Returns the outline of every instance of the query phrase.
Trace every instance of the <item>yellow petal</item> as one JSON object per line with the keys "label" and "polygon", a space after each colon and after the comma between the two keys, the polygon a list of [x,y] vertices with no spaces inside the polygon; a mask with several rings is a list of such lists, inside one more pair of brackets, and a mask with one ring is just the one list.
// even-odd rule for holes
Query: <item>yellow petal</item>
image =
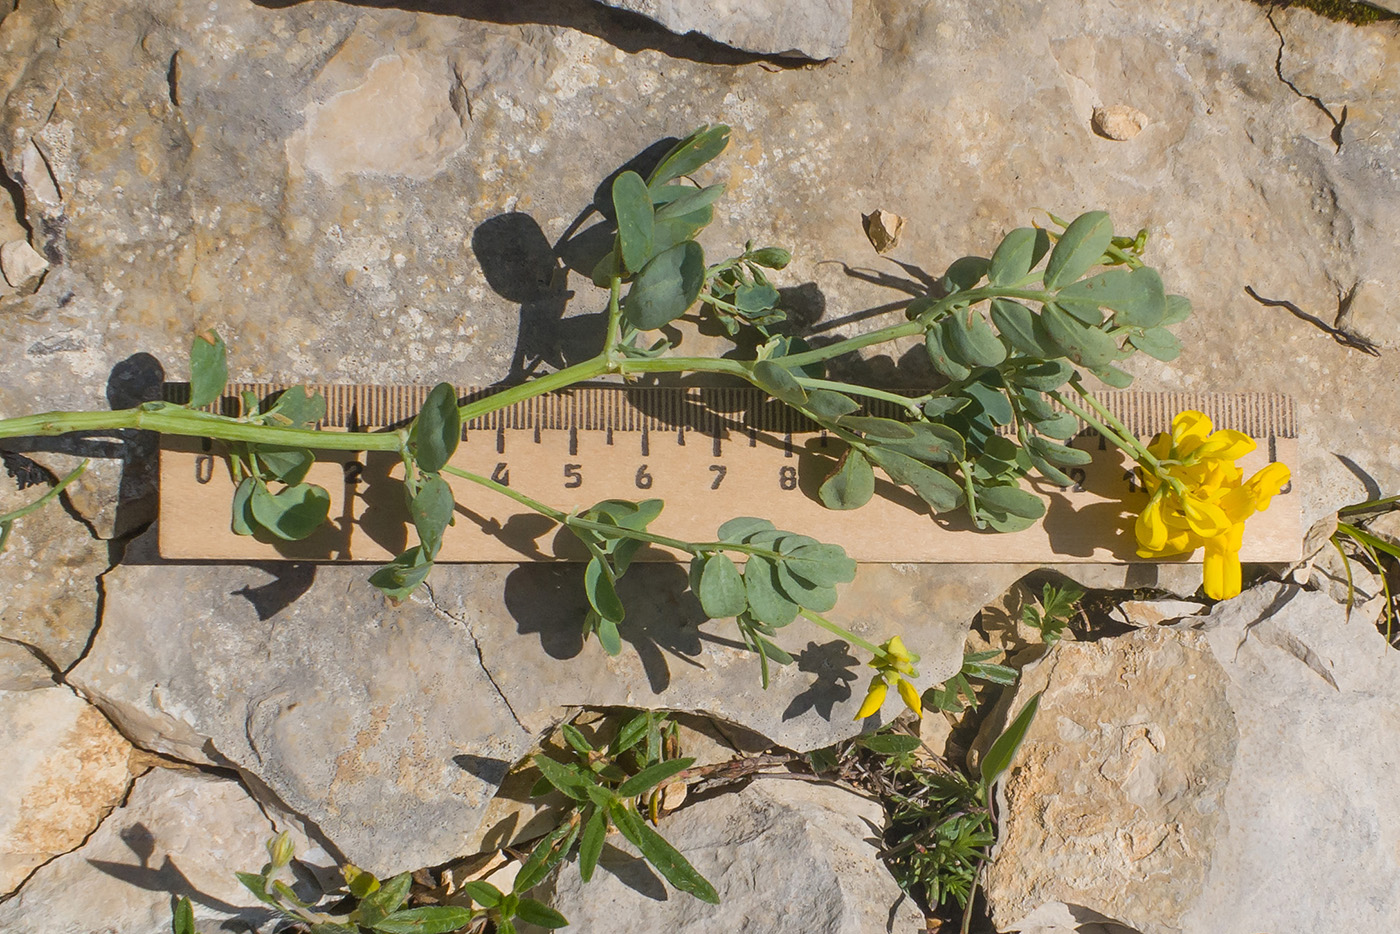
{"label": "yellow petal", "polygon": [[1267,509],[1272,497],[1277,494],[1291,481],[1291,473],[1286,465],[1275,462],[1267,465],[1254,475],[1246,484],[1256,499],[1256,509],[1261,510]]}
{"label": "yellow petal", "polygon": [[1171,433],[1174,451],[1178,457],[1186,457],[1193,453],[1211,433],[1213,426],[1211,421],[1205,414],[1198,411],[1190,410],[1179,413],[1173,418]]}
{"label": "yellow petal", "polygon": [[1249,436],[1235,430],[1220,430],[1210,435],[1194,453],[1195,457],[1234,461],[1255,449],[1257,445]]}
{"label": "yellow petal", "polygon": [[883,678],[878,676],[873,679],[866,697],[854,720],[862,720],[879,711],[887,694],[888,687]]}
{"label": "yellow petal", "polygon": [[912,683],[900,678],[897,685],[899,694],[907,707],[915,713],[918,717],[922,718],[922,704],[920,694]]}
{"label": "yellow petal", "polygon": [[1156,494],[1149,502],[1135,523],[1135,536],[1139,546],[1140,552],[1145,551],[1152,553],[1159,552],[1168,538],[1169,530],[1165,522],[1163,512],[1166,496]]}
{"label": "yellow petal", "polygon": [[1159,459],[1165,459],[1171,456],[1172,438],[1170,434],[1164,433],[1158,433],[1147,446],[1147,451]]}
{"label": "yellow petal", "polygon": [[1203,570],[1203,581],[1205,594],[1212,599],[1223,600],[1239,595],[1242,585],[1242,575],[1238,552],[1238,537],[1228,533],[1207,542]]}
{"label": "yellow petal", "polygon": [[1183,504],[1185,517],[1190,530],[1204,539],[1213,539],[1228,530],[1232,524],[1223,510],[1218,505],[1190,494]]}

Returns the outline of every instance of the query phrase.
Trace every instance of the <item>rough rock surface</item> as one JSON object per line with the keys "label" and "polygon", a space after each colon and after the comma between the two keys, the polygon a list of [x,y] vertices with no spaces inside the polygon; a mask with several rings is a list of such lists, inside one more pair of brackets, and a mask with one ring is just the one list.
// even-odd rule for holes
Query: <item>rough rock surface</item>
{"label": "rough rock surface", "polygon": [[[0,154],[37,247],[54,266],[36,295],[0,298],[0,340],[17,350],[0,383],[0,413],[103,404],[102,382],[116,365],[146,351],[178,378],[193,329],[218,324],[230,342],[235,377],[491,384],[529,360],[578,357],[581,335],[603,298],[554,253],[601,178],[657,140],[717,119],[734,124],[735,142],[716,173],[731,186],[709,241],[716,249],[752,237],[792,245],[797,257],[781,279],[803,303],[799,316],[837,319],[903,295],[846,273],[842,263],[904,274],[871,254],[859,217],[873,205],[894,205],[909,220],[894,258],[936,273],[959,254],[984,251],[1036,205],[1109,208],[1123,230],[1152,229],[1151,255],[1171,287],[1196,301],[1178,362],[1131,361],[1148,388],[1291,391],[1299,400],[1304,436],[1295,477],[1306,520],[1365,495],[1365,482],[1333,454],[1342,454],[1383,489],[1400,488],[1400,428],[1374,413],[1395,409],[1396,372],[1280,308],[1257,305],[1243,290],[1293,302],[1330,323],[1354,285],[1345,324],[1394,349],[1396,275],[1390,246],[1400,200],[1395,171],[1400,101],[1396,22],[1355,29],[1296,8],[1273,11],[1284,48],[1260,6],[1243,0],[1196,0],[1168,9],[1061,0],[1037,4],[864,0],[853,8],[852,43],[830,66],[792,69],[718,61],[712,50],[596,5],[526,6],[474,21],[445,6],[426,12],[322,4],[190,6],[171,1],[117,3],[103,18],[39,0],[10,12],[0,30]],[[1093,135],[1092,110],[1130,99],[1153,121],[1126,143]],[[893,378],[904,348],[871,364]],[[1333,142],[1334,122],[1302,91],[1348,119]],[[926,379],[914,353],[901,377]],[[985,70],[1000,55],[1019,67]]]}
{"label": "rough rock surface", "polygon": [[130,781],[128,766],[132,746],[111,726],[99,711],[76,696],[66,687],[55,686],[40,690],[14,691],[0,690],[0,747],[7,751],[0,761],[0,892],[0,897],[12,891],[37,867],[54,856],[75,848],[124,797]]}
{"label": "rough rock surface", "polygon": [[312,821],[353,863],[381,874],[441,863],[458,855],[463,838],[474,830],[505,771],[531,744],[479,662],[478,647],[469,633],[424,603],[390,607],[365,581],[365,569],[281,565],[268,570],[170,566],[124,566],[108,575],[105,617],[91,650],[69,678],[140,745],[190,761],[233,766],[256,778],[249,787]]}
{"label": "rough rock surface", "polygon": [[[88,528],[68,515],[60,504],[53,502],[15,523],[0,560],[0,638],[34,648],[57,670],[66,670],[81,656],[96,625],[98,608],[98,579],[109,567],[108,543],[94,539]],[[11,478],[0,476],[0,514],[30,503],[48,488],[40,485],[19,492]]]}
{"label": "rough rock surface", "polygon": [[1263,930],[1390,930],[1400,923],[1391,881],[1400,870],[1400,811],[1390,793],[1400,733],[1400,661],[1370,624],[1352,619],[1328,595],[1268,584],[1222,604],[1209,616],[1093,643],[1064,644],[1024,674],[1012,708],[1042,689],[1041,711],[1004,785],[1003,839],[988,876],[988,901],[999,929],[1027,928],[1058,905],[1099,914],[1145,934],[1248,934]]}
{"label": "rough rock surface", "polygon": [[769,0],[759,3],[736,0],[599,0],[608,5],[642,14],[677,33],[698,32],[722,43],[752,52],[780,55],[795,55],[818,60],[829,59],[839,55],[849,41],[852,0]]}
{"label": "rough rock surface", "polygon": [[[610,658],[594,643],[583,644],[578,625],[587,609],[579,567],[539,565],[520,567],[443,568],[432,585],[436,606],[465,625],[480,646],[482,661],[523,726],[538,735],[558,721],[566,705],[659,707],[701,713],[741,725],[793,750],[810,750],[859,734],[863,724],[854,720],[872,673],[853,649],[821,630],[798,622],[781,631],[776,641],[794,656],[795,665],[771,668],[769,688],[762,688],[757,660],[727,621],[706,623],[697,601],[685,588],[685,571],[679,566],[633,566],[618,588],[629,610],[623,653]],[[859,635],[881,642],[898,631],[920,655],[918,686],[923,689],[948,678],[961,667],[963,637],[972,616],[1023,572],[1012,565],[978,568],[863,565],[855,581],[843,590],[838,607],[841,621]]]}
{"label": "rough rock surface", "polygon": [[36,651],[21,643],[0,639],[0,691],[26,691],[52,687],[55,682],[54,671]]}
{"label": "rough rock surface", "polygon": [[662,823],[662,832],[714,886],[722,903],[713,906],[671,888],[618,834],[609,837],[592,882],[582,883],[575,865],[568,864],[547,879],[535,893],[566,916],[575,930],[612,930],[620,917],[633,929],[696,934],[721,930],[738,934],[860,934],[877,931],[913,931],[924,929],[922,914],[902,893],[878,860],[874,844],[884,820],[880,805],[836,787],[792,782],[759,782],[739,791],[688,806]]}
{"label": "rough rock surface", "polygon": [[237,782],[192,771],[156,769],[137,779],[124,806],[113,812],[81,847],[42,866],[17,895],[0,905],[0,929],[10,934],[169,934],[174,897],[190,897],[199,929],[204,932],[244,931],[266,924],[273,916],[235,879],[235,871],[257,871],[267,860],[266,841],[283,829],[291,831],[298,856],[324,866],[330,859],[293,827],[273,823]]}

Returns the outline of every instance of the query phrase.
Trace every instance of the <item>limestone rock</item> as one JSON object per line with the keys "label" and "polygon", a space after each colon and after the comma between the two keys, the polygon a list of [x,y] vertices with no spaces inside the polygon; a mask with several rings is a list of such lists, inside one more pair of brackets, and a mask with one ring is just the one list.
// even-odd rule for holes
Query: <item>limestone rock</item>
{"label": "limestone rock", "polygon": [[49,263],[24,240],[13,240],[0,245],[0,272],[9,285],[17,289],[28,287],[48,269]]}
{"label": "limestone rock", "polygon": [[1157,626],[1200,614],[1206,609],[1206,605],[1192,601],[1166,599],[1168,600],[1131,600],[1122,602],[1109,615],[1126,625],[1140,628]]}
{"label": "limestone rock", "polygon": [[717,41],[740,49],[764,54],[793,55],[819,60],[832,58],[840,54],[850,38],[852,0],[761,0],[747,3],[740,0],[599,0],[608,5],[642,14],[679,34],[697,32]]}
{"label": "limestone rock", "polygon": [[251,787],[316,824],[352,862],[381,875],[434,864],[459,856],[464,838],[475,829],[502,778],[531,742],[480,665],[477,645],[464,629],[423,602],[393,608],[365,582],[365,568],[282,565],[273,568],[122,566],[107,577],[104,619],[91,651],[69,678],[139,744],[189,761],[233,766],[256,778]]}
{"label": "limestone rock", "polygon": [[[81,655],[97,623],[98,579],[109,567],[107,543],[96,540],[82,524],[69,516],[58,502],[52,502],[16,522],[0,558],[0,637],[35,648],[59,671],[69,668]],[[34,486],[19,492],[9,477],[0,477],[0,512],[7,512],[34,501],[48,487]]]}
{"label": "limestone rock", "polygon": [[988,876],[988,901],[998,929],[1034,929],[1038,912],[1066,906],[1092,921],[1088,911],[1146,934],[1249,934],[1263,930],[1388,930],[1400,923],[1400,910],[1389,887],[1400,866],[1392,841],[1400,830],[1400,811],[1389,792],[1400,730],[1400,662],[1370,624],[1352,620],[1327,595],[1269,584],[1219,605],[1208,617],[1092,643],[1064,644],[1023,674],[1012,709],[1042,689],[1041,712],[1003,786],[1003,836]]}
{"label": "limestone rock", "polygon": [[0,639],[0,690],[10,692],[36,690],[51,687],[55,684],[55,674],[53,669],[43,661],[42,656],[34,649],[22,643]]}
{"label": "limestone rock", "polygon": [[7,751],[0,765],[0,887],[0,897],[12,891],[40,864],[79,845],[124,795],[130,782],[128,767],[131,746],[98,711],[64,687],[54,686],[40,690],[14,691],[0,690],[0,747]]}
{"label": "limestone rock", "polygon": [[862,215],[862,225],[871,244],[878,254],[884,254],[896,249],[905,223],[905,218],[887,211],[876,210],[871,213]]}
{"label": "limestone rock", "polygon": [[[438,606],[465,625],[481,648],[483,663],[526,729],[541,735],[559,720],[566,706],[622,706],[662,708],[697,713],[742,726],[788,748],[801,751],[822,747],[860,733],[864,725],[853,720],[871,675],[864,656],[824,632],[799,621],[780,631],[776,640],[797,660],[792,666],[771,668],[769,689],[762,689],[757,661],[725,621],[706,622],[696,600],[687,590],[682,566],[635,565],[620,582],[619,591],[628,610],[622,654],[610,658],[594,643],[583,644],[578,626],[587,609],[579,566],[536,565],[519,567],[443,567],[434,572],[433,594]],[[973,614],[1025,570],[1016,566],[865,565],[842,593],[834,616],[858,634],[878,642],[900,632],[907,646],[921,655],[917,684],[922,690],[946,679],[961,667],[964,634]],[[890,704],[884,719],[898,711]]]}
{"label": "limestone rock", "polygon": [[618,834],[609,837],[593,881],[582,883],[575,865],[567,864],[548,878],[534,894],[564,914],[574,929],[589,931],[615,930],[618,920],[625,917],[628,929],[693,934],[716,931],[759,932],[766,934],[853,934],[876,931],[916,931],[925,927],[921,913],[900,891],[880,862],[871,841],[885,820],[878,804],[835,787],[794,782],[768,783],[758,781],[738,793],[721,795],[685,808],[662,823],[659,831],[713,884],[722,902],[713,906],[670,888]]}
{"label": "limestone rock", "polygon": [[271,930],[273,913],[244,889],[233,874],[237,871],[258,871],[267,860],[266,841],[282,829],[290,830],[299,856],[323,865],[331,859],[294,827],[274,825],[238,783],[198,772],[155,769],[136,780],[127,802],[108,817],[82,847],[41,867],[14,897],[0,904],[0,928],[11,934],[94,934],[99,931],[126,934],[169,934],[174,897],[190,897],[198,928],[206,934],[231,930]]}
{"label": "limestone rock", "polygon": [[1096,134],[1109,140],[1120,141],[1130,140],[1139,134],[1149,122],[1147,116],[1135,108],[1125,105],[1114,105],[1105,107],[1098,107],[1093,110],[1091,121],[1093,130]]}

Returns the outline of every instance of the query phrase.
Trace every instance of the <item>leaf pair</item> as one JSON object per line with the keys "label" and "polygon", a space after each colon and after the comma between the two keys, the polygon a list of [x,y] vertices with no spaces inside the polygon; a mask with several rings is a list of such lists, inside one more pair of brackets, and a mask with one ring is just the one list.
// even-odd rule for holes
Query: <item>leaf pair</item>
{"label": "leaf pair", "polygon": [[447,527],[454,523],[455,501],[450,486],[439,473],[447,466],[461,440],[462,425],[456,390],[450,383],[440,383],[431,390],[410,428],[404,457],[406,474],[405,489],[410,517],[420,542],[410,547],[373,573],[368,580],[394,603],[402,602],[425,581],[432,570]]}
{"label": "leaf pair", "polygon": [[606,653],[613,656],[620,653],[622,646],[619,624],[625,619],[625,608],[616,590],[617,580],[625,573],[645,541],[628,533],[644,532],[661,511],[665,503],[657,498],[636,502],[620,500],[604,500],[578,516],[595,525],[589,526],[570,524],[569,528],[591,553],[584,572],[584,585],[590,608],[584,623],[584,636],[596,634]]}
{"label": "leaf pair", "polygon": [[713,218],[712,204],[724,190],[722,184],[699,189],[669,183],[692,172],[721,153],[728,143],[728,126],[704,126],[671,149],[645,181],[634,171],[622,172],[612,184],[612,200],[618,227],[615,247],[594,272],[594,281],[603,284],[616,276],[632,283],[622,307],[628,323],[641,330],[659,329],[682,315],[696,302],[705,283],[706,269],[703,249],[693,239]]}

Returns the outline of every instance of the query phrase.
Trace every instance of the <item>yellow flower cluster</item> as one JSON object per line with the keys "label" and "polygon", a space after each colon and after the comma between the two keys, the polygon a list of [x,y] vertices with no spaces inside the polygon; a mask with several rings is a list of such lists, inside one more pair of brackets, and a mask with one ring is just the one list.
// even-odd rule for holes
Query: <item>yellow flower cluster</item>
{"label": "yellow flower cluster", "polygon": [[1272,462],[1246,481],[1234,461],[1255,449],[1255,442],[1245,434],[1229,430],[1214,431],[1210,418],[1198,411],[1185,411],[1174,417],[1170,434],[1159,434],[1146,448],[1159,462],[1157,471],[1145,464],[1142,471],[1150,502],[1136,521],[1135,532],[1140,557],[1160,557],[1185,554],[1204,546],[1204,591],[1211,599],[1224,599],[1238,595],[1242,589],[1239,556],[1246,518],[1267,508],[1270,501],[1291,479],[1287,466]]}
{"label": "yellow flower cluster", "polygon": [[918,716],[922,717],[922,704],[920,694],[907,677],[917,675],[913,664],[919,660],[907,650],[900,637],[895,636],[881,646],[884,655],[876,655],[868,664],[877,670],[866,697],[854,719],[861,720],[879,711],[886,697],[889,686],[894,685],[908,708]]}

